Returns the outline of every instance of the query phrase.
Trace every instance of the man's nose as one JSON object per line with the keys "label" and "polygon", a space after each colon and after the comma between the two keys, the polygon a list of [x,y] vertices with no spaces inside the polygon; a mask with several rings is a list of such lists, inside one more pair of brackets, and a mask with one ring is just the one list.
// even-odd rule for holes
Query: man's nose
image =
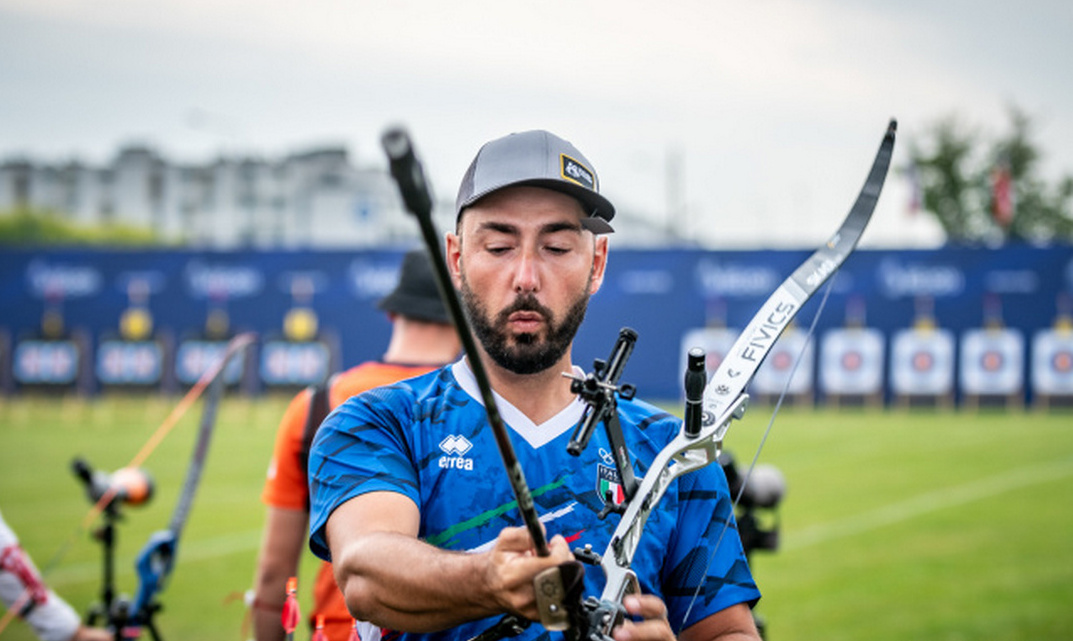
{"label": "man's nose", "polygon": [[523,251],[521,254],[515,267],[514,276],[514,290],[517,292],[533,292],[539,290],[539,282],[538,265],[535,257],[531,252]]}

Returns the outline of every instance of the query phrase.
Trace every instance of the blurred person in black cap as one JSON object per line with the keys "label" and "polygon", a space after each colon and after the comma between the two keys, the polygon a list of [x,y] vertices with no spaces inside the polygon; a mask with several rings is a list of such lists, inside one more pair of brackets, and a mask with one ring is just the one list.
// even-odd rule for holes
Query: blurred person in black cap
{"label": "blurred person in black cap", "polygon": [[[330,559],[350,610],[359,617],[401,632],[400,641],[465,641],[490,630],[505,612],[534,622],[540,619],[533,580],[538,573],[575,560],[570,547],[608,550],[618,518],[601,518],[607,509],[622,508],[625,497],[606,431],[597,430],[578,457],[566,452],[570,435],[587,410],[564,375],[585,376],[570,355],[589,300],[604,283],[614,206],[600,193],[595,168],[574,145],[547,131],[527,131],[485,143],[463,177],[456,202],[457,227],[446,236],[446,264],[478,340],[475,352],[437,371],[349,399],[322,424],[310,452],[311,547],[321,558]],[[628,617],[612,631],[615,641],[696,641],[760,639],[749,609],[759,598],[733,519],[733,504],[723,470],[711,464],[669,482],[665,498],[653,507],[632,563],[641,593],[622,598]],[[481,359],[548,537],[548,556],[540,556],[526,528],[519,527],[517,505],[478,391],[470,359]],[[635,397],[617,402],[619,423],[631,457],[643,471],[680,432],[680,419]],[[605,582],[600,570],[584,572],[584,595],[600,595]],[[555,639],[542,625],[529,625],[514,637],[520,641]]]}
{"label": "blurred person in black cap", "polygon": [[[256,640],[261,641],[285,639],[281,616],[288,577],[296,576],[307,531],[309,501],[306,464],[313,433],[330,410],[354,394],[424,373],[457,358],[461,350],[460,342],[440,298],[427,254],[424,250],[414,250],[404,256],[396,288],[377,303],[378,308],[386,312],[392,324],[390,341],[382,359],[364,363],[333,376],[328,385],[304,390],[292,400],[278,428],[274,453],[269,466],[262,496],[267,508],[267,518],[259,555],[252,608]],[[330,564],[322,563],[313,587],[314,601],[309,620],[312,625],[318,615],[324,615],[324,631],[330,641],[347,641],[353,622],[334,580]],[[363,641],[374,641],[380,630],[369,627],[360,634]]]}

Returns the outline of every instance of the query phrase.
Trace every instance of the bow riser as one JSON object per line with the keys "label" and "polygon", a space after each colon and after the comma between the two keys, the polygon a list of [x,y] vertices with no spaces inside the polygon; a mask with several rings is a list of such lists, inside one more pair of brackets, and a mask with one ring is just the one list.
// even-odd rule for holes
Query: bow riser
{"label": "bow riser", "polygon": [[600,600],[619,602],[629,592],[632,573],[629,567],[651,510],[662,498],[671,482],[681,476],[706,466],[716,461],[721,453],[722,437],[732,420],[743,415],[748,396],[742,395],[726,410],[720,421],[707,424],[697,436],[691,437],[682,432],[658,454],[642,481],[637,493],[638,500],[631,501],[612,537],[607,553],[602,557],[601,566],[608,579]]}
{"label": "bow riser", "polygon": [[600,563],[608,581],[598,603],[586,605],[592,609],[586,619],[590,622],[589,639],[607,641],[612,630],[623,618],[622,598],[637,588],[637,578],[629,567],[649,515],[675,478],[717,461],[730,422],[743,416],[748,399],[745,390],[779,337],[803,306],[838,269],[855,248],[874,210],[891,161],[896,123],[891,120],[864,185],[849,213],[833,236],[793,272],[765,302],[740,335],[704,389],[702,426],[698,434],[689,436],[684,429],[657,455],[641,483],[636,496],[629,503]]}

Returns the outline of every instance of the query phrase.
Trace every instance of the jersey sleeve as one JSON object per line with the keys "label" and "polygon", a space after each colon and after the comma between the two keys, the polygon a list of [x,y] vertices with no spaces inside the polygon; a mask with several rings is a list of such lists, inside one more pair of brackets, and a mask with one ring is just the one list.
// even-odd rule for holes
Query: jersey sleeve
{"label": "jersey sleeve", "polygon": [[676,633],[717,612],[738,603],[753,605],[760,599],[760,593],[751,574],[739,536],[726,478],[718,464],[714,463],[678,478],[678,526],[672,539],[663,579],[664,589],[670,620]]}
{"label": "jersey sleeve", "polygon": [[303,390],[292,399],[278,426],[272,458],[269,464],[262,493],[262,500],[267,506],[297,510],[305,510],[308,488],[300,459],[305,426],[308,415],[311,395],[309,390]]}
{"label": "jersey sleeve", "polygon": [[414,419],[414,396],[401,386],[389,386],[372,390],[351,398],[330,414],[317,433],[312,446],[309,461],[311,548],[315,554],[330,562],[330,553],[326,544],[325,526],[331,513],[345,502],[359,495],[374,491],[391,491],[403,494],[419,504],[417,471],[410,459],[411,446],[406,436]]}
{"label": "jersey sleeve", "polygon": [[42,641],[67,641],[74,635],[80,624],[80,618],[71,606],[45,585],[35,565],[19,544],[17,537],[0,515],[0,601],[8,608],[17,607],[19,615],[31,626]]}

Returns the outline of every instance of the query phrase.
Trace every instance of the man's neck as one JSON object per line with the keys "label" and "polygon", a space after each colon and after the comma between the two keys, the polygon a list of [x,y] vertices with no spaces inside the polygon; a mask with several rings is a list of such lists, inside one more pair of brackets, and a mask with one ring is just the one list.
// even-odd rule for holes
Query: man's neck
{"label": "man's neck", "polygon": [[383,358],[383,362],[405,365],[440,365],[455,361],[461,350],[453,326],[409,321],[405,319],[397,319],[393,325],[392,336]]}
{"label": "man's neck", "polygon": [[518,374],[502,368],[489,358],[482,350],[481,357],[493,390],[538,425],[553,417],[575,400],[575,396],[570,390],[570,380],[562,374],[573,372],[569,351],[554,365],[540,372],[533,374]]}

